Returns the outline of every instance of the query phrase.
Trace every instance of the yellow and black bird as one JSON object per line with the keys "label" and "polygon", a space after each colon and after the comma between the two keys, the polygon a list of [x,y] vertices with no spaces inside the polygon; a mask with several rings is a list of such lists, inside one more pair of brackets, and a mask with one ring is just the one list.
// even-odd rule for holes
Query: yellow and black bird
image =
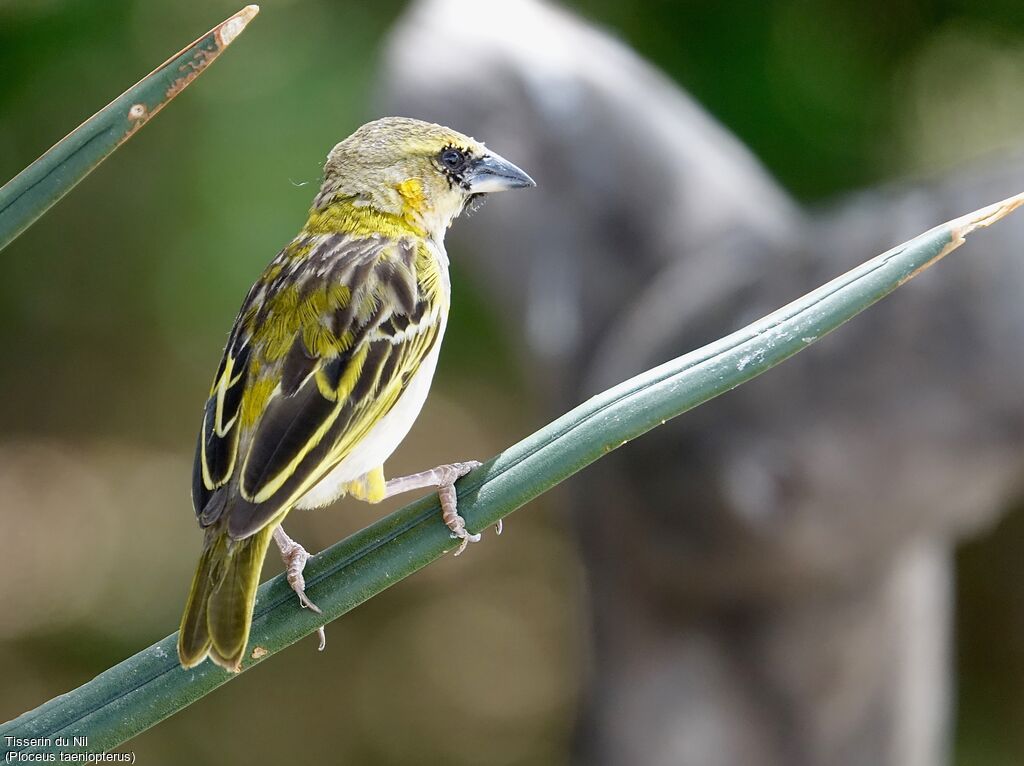
{"label": "yellow and black bird", "polygon": [[415,488],[437,487],[445,521],[463,548],[480,537],[468,532],[457,510],[453,483],[478,463],[454,463],[410,476],[384,481],[383,464],[408,433],[425,400],[434,373],[450,307],[448,261],[442,240],[447,228],[471,200],[482,194],[535,185],[529,175],[472,139],[446,127],[405,118],[384,118],[363,126],[329,152],[322,185],[302,231],[273,260],[250,290],[234,323],[205,408],[194,465],[193,504],[205,539],[180,628],[177,653],[184,668],[195,666],[208,656],[225,669],[238,672],[246,649],[261,566],[272,538],[280,548],[289,581],[303,605],[319,611],[304,594],[303,568],[309,554],[285,534],[280,524],[291,509],[321,507],[347,494],[372,503]]}

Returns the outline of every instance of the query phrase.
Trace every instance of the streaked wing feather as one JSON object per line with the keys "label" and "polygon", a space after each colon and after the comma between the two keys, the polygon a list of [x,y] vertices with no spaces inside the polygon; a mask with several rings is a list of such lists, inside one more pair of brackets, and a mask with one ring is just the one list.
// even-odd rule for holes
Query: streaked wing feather
{"label": "streaked wing feather", "polygon": [[[197,455],[194,488],[197,512],[205,526],[226,513],[229,534],[236,539],[251,535],[289,507],[355,448],[376,422],[392,408],[438,336],[439,296],[434,280],[415,271],[416,243],[345,238],[334,235],[316,243],[302,263],[302,273],[277,268],[267,290],[253,291],[239,315],[234,333],[246,338],[253,349],[245,379],[246,393],[235,397],[236,354],[229,349],[211,393]],[[266,400],[257,411],[250,400],[261,394]],[[214,426],[230,422],[232,427],[222,434]]]}
{"label": "streaked wing feather", "polygon": [[[292,397],[277,397],[271,403],[253,439],[244,463],[239,501],[232,503],[228,533],[237,538],[252,534],[274,518],[280,510],[293,504],[354,449],[370,430],[397,402],[406,385],[432,347],[437,337],[437,326],[430,325],[421,333],[394,344],[384,336],[377,335],[361,344],[346,365],[335,401],[325,398],[315,380],[311,379]],[[394,354],[397,358],[390,378],[382,378],[386,361]]]}
{"label": "streaked wing feather", "polygon": [[247,383],[250,357],[250,347],[248,343],[238,344],[234,331],[226,347],[204,411],[204,417],[194,462],[193,479],[193,503],[196,513],[202,520],[216,515],[208,507],[215,491],[227,484],[232,475],[236,459],[240,428],[236,427],[238,412]]}

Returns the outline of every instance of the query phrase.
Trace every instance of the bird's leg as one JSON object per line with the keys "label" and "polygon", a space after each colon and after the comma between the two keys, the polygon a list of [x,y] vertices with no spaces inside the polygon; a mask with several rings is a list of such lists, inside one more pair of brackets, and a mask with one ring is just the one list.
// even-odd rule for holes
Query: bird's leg
{"label": "bird's leg", "polygon": [[[274,531],[273,538],[279,549],[286,568],[286,577],[289,584],[298,597],[302,607],[307,608],[318,614],[322,614],[322,610],[309,599],[305,592],[305,583],[303,575],[303,571],[310,554],[299,544],[290,538],[284,531],[283,526],[278,525]],[[321,625],[317,630],[319,638],[319,650],[323,651],[326,645],[325,629]]]}
{"label": "bird's leg", "polygon": [[[455,481],[481,465],[477,460],[439,466],[430,470],[411,475],[387,480],[385,488],[385,498],[416,489],[436,487],[442,510],[442,518],[454,537],[461,541],[455,556],[460,555],[471,542],[478,542],[481,538],[480,534],[472,534],[467,531],[464,518],[457,511],[457,498],[454,486]],[[501,527],[500,521],[496,528],[500,535]]]}

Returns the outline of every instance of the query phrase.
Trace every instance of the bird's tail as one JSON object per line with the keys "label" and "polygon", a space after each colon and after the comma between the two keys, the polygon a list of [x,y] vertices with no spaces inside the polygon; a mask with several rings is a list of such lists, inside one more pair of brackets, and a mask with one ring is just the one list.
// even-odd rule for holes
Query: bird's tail
{"label": "bird's tail", "polygon": [[262,565],[275,525],[271,524],[249,537],[241,540],[232,540],[220,524],[207,528],[203,549],[192,584],[179,632],[178,653],[181,665],[185,668],[195,667],[208,656],[217,664],[232,672],[240,671],[249,635],[257,588]]}

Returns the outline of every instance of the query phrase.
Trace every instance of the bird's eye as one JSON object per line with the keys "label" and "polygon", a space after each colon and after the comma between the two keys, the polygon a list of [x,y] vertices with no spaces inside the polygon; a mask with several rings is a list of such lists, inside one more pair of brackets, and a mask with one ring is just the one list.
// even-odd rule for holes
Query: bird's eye
{"label": "bird's eye", "polygon": [[449,147],[443,150],[439,156],[440,163],[448,170],[456,171],[462,168],[466,162],[466,156],[464,152],[456,148]]}

